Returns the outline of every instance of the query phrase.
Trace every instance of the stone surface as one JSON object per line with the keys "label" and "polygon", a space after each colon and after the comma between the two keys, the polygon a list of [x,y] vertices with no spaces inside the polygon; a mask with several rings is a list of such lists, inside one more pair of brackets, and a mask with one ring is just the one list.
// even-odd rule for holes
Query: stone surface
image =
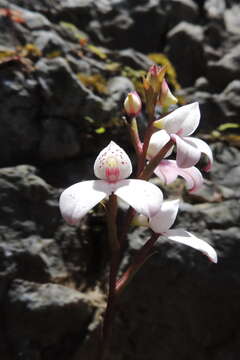
{"label": "stone surface", "polygon": [[[239,132],[236,128],[220,133],[217,141],[211,134],[220,124],[232,122],[239,124],[239,56],[238,1],[192,0],[161,1],[157,0],[101,0],[97,1],[67,0],[0,0],[0,75],[1,105],[0,138],[1,142],[0,167],[0,360],[95,360],[101,315],[105,305],[108,253],[103,207],[99,206],[76,227],[69,226],[62,220],[58,207],[58,200],[62,189],[78,181],[93,178],[93,164],[97,153],[112,139],[128,150],[129,144],[122,121],[122,100],[142,73],[137,70],[147,70],[152,63],[147,53],[166,53],[177,71],[177,79],[183,87],[178,92],[183,103],[199,101],[202,115],[199,129],[203,139],[210,139],[215,159],[214,167],[201,191],[188,195],[181,180],[163,190],[165,196],[181,196],[180,213],[174,226],[185,228],[203,238],[216,248],[219,258],[218,265],[210,264],[205,256],[188,247],[161,239],[156,246],[156,253],[137,274],[127,292],[120,299],[111,345],[110,360],[154,360],[158,359],[239,360],[239,300],[240,169]],[[121,270],[131,261],[131,257],[147,239],[148,232],[135,228],[130,235]],[[20,22],[10,12],[3,12],[8,6],[20,16]],[[140,119],[143,126],[146,122],[144,111]]]}
{"label": "stone surface", "polygon": [[[166,51],[171,61],[175,64],[178,75],[179,82],[183,86],[188,86],[193,85],[194,81],[200,76],[204,74],[205,70],[206,62],[204,54],[203,45],[203,32],[201,27],[196,25],[190,24],[185,22],[181,22],[168,33]],[[179,57],[180,53],[183,60],[179,62]]]}

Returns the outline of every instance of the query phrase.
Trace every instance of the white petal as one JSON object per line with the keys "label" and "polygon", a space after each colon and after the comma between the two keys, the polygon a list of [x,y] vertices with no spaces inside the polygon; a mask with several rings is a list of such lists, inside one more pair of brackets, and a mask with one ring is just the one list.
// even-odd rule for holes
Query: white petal
{"label": "white petal", "polygon": [[163,200],[163,196],[161,190],[155,185],[149,182],[142,180],[132,179],[125,180],[119,181],[116,185],[117,189],[113,192],[124,201],[126,202],[135,209],[137,213],[142,214],[148,217],[154,216],[160,208]]}
{"label": "white petal", "polygon": [[172,135],[171,137],[174,142],[176,142],[177,148],[177,154],[176,158],[177,164],[180,167],[184,168],[188,168],[196,164],[199,160],[201,156],[201,151],[194,145],[192,145],[186,141],[185,140],[189,138],[182,138],[176,135]]}
{"label": "white petal", "polygon": [[170,201],[165,201],[163,202],[161,207],[157,214],[149,219],[149,225],[154,232],[159,233],[165,233],[173,224],[176,218],[179,207],[179,200],[174,200]]}
{"label": "white petal", "polygon": [[130,159],[124,150],[115,143],[116,142],[111,141],[108,146],[103,149],[99,154],[95,161],[94,166],[94,170],[95,176],[101,179],[105,180],[109,182],[115,182],[129,177],[132,172],[132,165]]}
{"label": "white petal", "polygon": [[64,191],[61,195],[59,204],[61,213],[64,219],[70,224],[74,224],[78,223],[81,218],[86,215],[86,213],[107,196],[111,194],[112,190],[112,186],[105,181],[97,180],[90,180],[77,183],[71,186]]}
{"label": "white petal", "polygon": [[154,173],[166,184],[170,184],[174,181],[175,181],[178,176],[180,176],[185,180],[187,185],[187,189],[191,192],[196,191],[201,188],[201,187],[203,183],[203,178],[201,173],[197,168],[193,166],[189,168],[179,168],[175,160],[162,160],[155,170]]}
{"label": "white petal", "polygon": [[187,136],[191,134],[195,131],[199,124],[200,118],[200,111],[198,102],[194,102],[194,103],[186,105],[180,107],[161,119],[154,122],[154,126],[165,129],[169,134],[177,134],[183,136]]}
{"label": "white petal", "polygon": [[194,235],[182,229],[176,229],[172,230],[168,230],[164,235],[168,237],[169,239],[191,247],[195,249],[200,251],[209,258],[212,262],[217,263],[217,254],[213,247],[211,246],[206,242],[200,239]]}
{"label": "white petal", "polygon": [[203,153],[207,156],[209,161],[208,164],[204,169],[206,171],[212,170],[211,169],[213,161],[213,156],[212,151],[208,144],[202,140],[197,138],[189,137],[187,138],[183,138],[191,145],[197,147],[200,152]]}
{"label": "white petal", "polygon": [[[170,136],[168,134],[165,130],[162,130],[155,132],[151,137],[149,144],[149,146],[147,152],[147,158],[150,159],[154,157],[168,142],[170,140]],[[168,151],[168,152],[165,156],[165,157],[169,156],[172,152],[173,148]]]}

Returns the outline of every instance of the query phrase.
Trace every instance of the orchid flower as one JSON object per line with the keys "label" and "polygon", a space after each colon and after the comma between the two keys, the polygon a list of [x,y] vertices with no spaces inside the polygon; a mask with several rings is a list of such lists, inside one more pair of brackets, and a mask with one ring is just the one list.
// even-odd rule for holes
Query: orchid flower
{"label": "orchid flower", "polygon": [[113,193],[132,207],[139,213],[144,215],[149,218],[155,215],[158,211],[161,205],[163,198],[161,190],[156,186],[143,180],[135,179],[126,179],[132,173],[132,167],[130,159],[124,150],[111,140],[108,146],[101,151],[96,159],[94,166],[94,174],[101,180],[92,180],[80,182],[73,185],[68,188],[61,194],[60,201],[60,208],[63,218],[71,225],[78,223],[83,216],[98,203]]}
{"label": "orchid flower", "polygon": [[179,206],[179,200],[173,200],[169,201],[163,201],[162,205],[157,214],[156,214],[148,220],[147,218],[141,215],[132,223],[136,225],[149,226],[155,233],[160,234],[164,236],[170,240],[189,246],[195,249],[200,251],[209,258],[212,262],[217,263],[217,254],[213,247],[206,242],[200,239],[191,233],[183,229],[170,229],[175,221],[178,212]]}
{"label": "orchid flower", "polygon": [[[163,182],[163,183],[168,185],[175,181],[178,176],[180,176],[186,180],[187,187],[190,192],[197,191],[202,186],[203,182],[203,178],[201,173],[196,167],[192,166],[188,168],[183,168],[178,166],[177,162],[174,160],[165,160],[164,158],[154,170],[155,175],[159,177]],[[157,152],[167,143],[169,139],[169,135],[165,131],[161,130],[161,131],[156,132],[152,135],[147,152],[147,156],[148,160],[152,159]],[[165,157],[169,156],[173,150],[173,146],[166,154]]]}
{"label": "orchid flower", "polygon": [[155,149],[155,155],[171,138],[177,146],[177,155],[176,157],[177,165],[182,168],[188,168],[196,164],[199,160],[203,152],[208,158],[208,164],[204,170],[208,172],[211,168],[213,160],[212,152],[209,146],[204,141],[189,136],[195,131],[199,124],[200,118],[200,111],[198,102],[194,102],[194,103],[183,106],[175,110],[166,116],[154,122],[154,126],[163,130],[161,130],[154,134],[154,138],[150,140],[150,146]]}
{"label": "orchid flower", "polygon": [[175,160],[162,160],[156,168],[155,167],[154,173],[162,180],[164,184],[168,185],[175,181],[179,175],[181,177],[186,181],[186,186],[189,192],[194,192],[198,190],[202,187],[203,182],[203,178],[201,172],[194,166],[187,168],[180,168]]}

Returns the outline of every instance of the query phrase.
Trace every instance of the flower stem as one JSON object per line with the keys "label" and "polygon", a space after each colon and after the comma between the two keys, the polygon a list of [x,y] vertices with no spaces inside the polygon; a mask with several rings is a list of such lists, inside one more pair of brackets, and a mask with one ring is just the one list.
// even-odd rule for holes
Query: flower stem
{"label": "flower stem", "polygon": [[117,282],[116,285],[116,295],[118,296],[125,288],[137,272],[152,254],[151,251],[153,247],[154,243],[155,243],[159,236],[159,234],[153,233],[152,232],[152,236],[150,238],[144,245],[137,253],[133,261],[133,262]]}
{"label": "flower stem", "polygon": [[138,178],[144,180],[149,180],[153,173],[155,169],[164,157],[174,144],[174,142],[170,139],[163,147],[149,162],[140,174]]}
{"label": "flower stem", "polygon": [[117,202],[116,195],[112,194],[111,193],[107,207],[107,211],[108,237],[111,254],[110,268],[109,281],[109,287],[108,294],[107,305],[104,317],[102,332],[101,346],[99,355],[98,360],[104,360],[108,351],[109,343],[112,331],[112,325],[114,317],[115,311],[116,298],[115,294],[116,280],[119,266],[120,248],[118,240],[116,223],[117,207]]}
{"label": "flower stem", "polygon": [[145,164],[146,156],[149,145],[150,139],[153,133],[154,128],[153,127],[152,123],[153,122],[149,123],[145,133],[143,145],[141,155],[138,162],[138,176],[143,171]]}

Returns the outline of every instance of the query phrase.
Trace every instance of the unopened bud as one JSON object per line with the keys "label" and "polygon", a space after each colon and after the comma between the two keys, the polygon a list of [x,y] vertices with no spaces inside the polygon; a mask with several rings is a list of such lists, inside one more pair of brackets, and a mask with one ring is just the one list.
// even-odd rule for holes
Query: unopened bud
{"label": "unopened bud", "polygon": [[156,65],[152,65],[149,70],[145,79],[144,80],[144,86],[147,91],[150,88],[152,88],[153,92],[157,94],[159,94],[161,89],[162,84],[167,68],[166,66],[161,67]]}
{"label": "unopened bud", "polygon": [[124,108],[128,116],[137,116],[140,112],[142,107],[142,103],[140,98],[136,91],[129,92],[124,102]]}
{"label": "unopened bud", "polygon": [[164,107],[168,107],[177,103],[178,101],[178,100],[171,92],[169,88],[166,80],[164,78],[162,82],[160,97],[159,100],[159,104]]}

